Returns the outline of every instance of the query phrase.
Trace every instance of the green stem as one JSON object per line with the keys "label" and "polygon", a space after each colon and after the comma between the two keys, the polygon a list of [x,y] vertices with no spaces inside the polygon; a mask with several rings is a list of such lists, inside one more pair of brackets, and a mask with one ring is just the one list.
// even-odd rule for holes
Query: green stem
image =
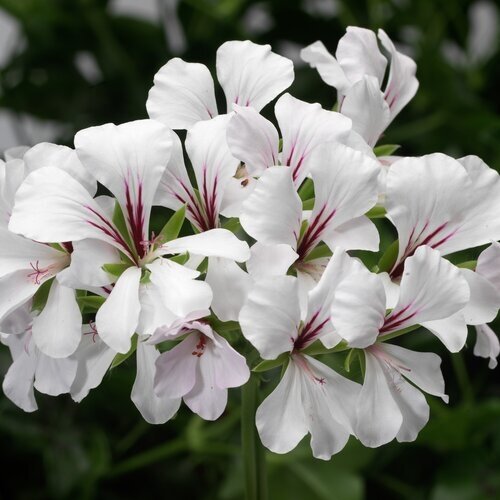
{"label": "green stem", "polygon": [[259,380],[257,374],[252,374],[248,382],[242,387],[242,408],[241,429],[242,447],[245,477],[246,500],[267,500],[267,494],[266,471],[265,462],[265,453],[260,441],[255,424],[255,414],[258,401],[258,396]]}

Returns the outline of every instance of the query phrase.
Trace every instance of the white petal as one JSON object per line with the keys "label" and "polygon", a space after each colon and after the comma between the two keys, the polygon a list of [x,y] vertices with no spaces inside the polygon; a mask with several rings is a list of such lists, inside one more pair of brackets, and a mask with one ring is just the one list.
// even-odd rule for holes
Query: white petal
{"label": "white petal", "polygon": [[120,263],[120,258],[119,254],[115,248],[107,243],[99,240],[90,239],[73,242],[73,251],[71,254],[71,260],[68,279],[71,279],[73,285],[77,283],[97,287],[109,285],[113,281],[112,277],[102,268],[106,264]]}
{"label": "white petal", "polygon": [[398,405],[403,417],[403,422],[396,436],[397,441],[402,442],[410,442],[416,439],[420,431],[427,423],[429,419],[429,408],[425,396],[416,388],[406,382],[402,382],[397,389],[393,391],[393,396]]}
{"label": "white petal", "polygon": [[0,323],[0,331],[4,334],[15,334],[10,338],[14,338],[18,334],[26,332],[30,327],[32,322],[31,303],[27,302],[23,306],[18,307],[4,318]]}
{"label": "white petal", "polygon": [[14,310],[24,304],[35,294],[39,287],[36,283],[26,277],[26,271],[17,271],[1,278],[0,279],[0,321],[2,321],[8,317]]}
{"label": "white petal", "polygon": [[424,245],[419,247],[412,257],[406,258],[400,289],[400,294],[398,302],[394,309],[386,318],[382,331],[387,332],[398,330],[417,324],[446,318],[454,314],[463,308],[469,300],[470,296],[469,286],[458,268],[442,257],[438,251]]}
{"label": "white petal", "polygon": [[127,353],[131,346],[131,337],[135,333],[138,323],[140,311],[139,292],[141,273],[141,269],[136,267],[130,267],[119,277],[109,296],[96,314],[96,325],[99,336],[106,344],[114,350],[120,353]]}
{"label": "white petal", "polygon": [[346,91],[340,110],[343,114],[351,119],[353,130],[360,134],[367,143],[373,147],[377,143],[379,138],[390,123],[390,110],[388,104],[384,99],[384,95],[381,91],[377,79],[369,76],[365,76]]}
{"label": "white petal", "polygon": [[433,353],[425,353],[413,351],[399,346],[383,343],[379,347],[399,363],[402,368],[401,374],[412,382],[417,386],[424,391],[435,396],[441,397],[443,401],[448,402],[448,397],[445,393],[445,385],[441,369],[441,358],[437,355]]}
{"label": "white petal", "polygon": [[444,319],[438,320],[421,322],[421,326],[429,330],[438,337],[448,350],[453,353],[461,350],[464,346],[467,339],[468,329],[462,313],[461,311]]}
{"label": "white petal", "polygon": [[342,224],[361,216],[376,204],[377,196],[377,190],[376,181],[379,170],[378,164],[372,159],[359,152],[340,144],[325,144],[317,149],[311,159],[311,174],[315,187],[315,201],[314,208],[308,222],[308,227],[301,239],[298,252],[300,256],[305,256],[322,238],[333,249],[336,245],[331,233]]}
{"label": "white petal", "polygon": [[236,264],[233,260],[214,257],[209,258],[208,270],[205,281],[209,284],[213,292],[213,298],[211,306],[214,312],[221,321],[237,321],[241,309],[245,301],[249,289],[251,285],[251,277]]}
{"label": "white petal", "polygon": [[4,156],[6,161],[10,161],[14,159],[20,159],[22,160],[25,154],[30,148],[30,146],[29,146],[19,145],[21,146],[16,146],[8,148],[4,151]]}
{"label": "white petal", "polygon": [[216,386],[221,389],[225,389],[233,387],[238,387],[246,383],[249,379],[250,373],[245,357],[240,354],[228,343],[226,339],[214,332],[214,337],[217,344],[213,349],[211,354],[214,358],[214,379]]}
{"label": "white petal", "polygon": [[241,178],[235,177],[231,177],[225,187],[220,207],[220,214],[227,218],[240,217],[243,209],[242,207],[244,202],[253,191],[255,189],[257,181],[252,177],[245,177]]}
{"label": "white petal", "polygon": [[71,388],[71,396],[74,401],[80,402],[88,395],[89,391],[99,386],[103,379],[117,353],[110,348],[100,339],[98,335],[94,335],[92,331],[83,335],[81,342],[75,354],[78,361],[78,366],[76,376]]}
{"label": "white petal", "polygon": [[492,369],[496,368],[497,364],[497,358],[500,354],[500,342],[494,331],[487,325],[481,325],[476,327],[476,342],[474,348],[474,355],[485,358],[489,358],[489,368]]}
{"label": "white petal", "polygon": [[46,243],[76,241],[88,238],[95,238],[108,242],[127,254],[127,246],[110,220],[102,209],[90,195],[86,189],[68,174],[60,169],[52,167],[45,167],[34,171],[28,176],[17,192],[16,201],[9,224],[10,230],[37,241]]}
{"label": "white petal", "polygon": [[54,280],[51,286],[46,304],[40,314],[33,321],[32,334],[33,332],[33,340],[42,353],[55,358],[64,358],[74,353],[80,342],[81,336],[82,316],[75,295],[75,290],[59,284],[57,280]]}
{"label": "white petal", "polygon": [[393,43],[383,30],[379,28],[378,36],[384,47],[391,56],[389,77],[385,92],[385,98],[391,110],[391,118],[394,118],[401,110],[413,97],[416,93],[419,85],[418,81],[415,76],[416,70],[416,63],[409,57],[397,51]]}
{"label": "white petal", "polygon": [[77,372],[77,361],[75,357],[56,359],[40,353],[38,357],[38,362],[36,367],[34,387],[40,392],[48,395],[55,396],[62,394],[69,393]]}
{"label": "white petal", "polygon": [[487,323],[494,320],[500,307],[500,293],[492,283],[478,273],[468,269],[460,269],[462,275],[466,280],[469,286],[470,292],[470,300],[466,305],[462,312],[465,320],[467,324],[476,325]]}
{"label": "white petal", "polygon": [[318,103],[311,104],[299,100],[286,93],[276,102],[275,113],[281,131],[283,142],[281,165],[291,166],[294,183],[299,186],[308,174],[310,166],[309,157],[316,147],[326,142],[345,141],[348,137],[351,126],[351,120],[338,113],[322,109]]}
{"label": "white petal", "polygon": [[382,366],[378,359],[365,350],[366,369],[363,387],[359,394],[357,408],[357,418],[355,434],[366,447],[377,447],[387,443],[396,437],[403,423],[403,416],[398,404],[395,400],[389,384],[405,382],[397,371],[386,366]]}
{"label": "white petal", "polygon": [[212,300],[212,292],[209,285],[203,281],[195,280],[199,273],[168,259],[158,259],[147,266],[151,273],[150,278],[157,291],[160,295],[165,307],[180,317],[183,317],[194,311],[198,311],[204,309],[208,309]]}
{"label": "white petal", "polygon": [[160,326],[169,326],[179,317],[168,308],[168,304],[163,300],[161,288],[150,282],[151,283],[141,284],[139,292],[141,307],[138,325],[136,331],[143,335],[152,335]]}
{"label": "white petal", "polygon": [[376,77],[381,86],[383,79],[387,63],[386,59],[379,50],[375,34],[370,30],[358,27],[349,26],[346,31],[346,34],[340,39],[336,53],[336,57],[349,80],[353,83],[359,81],[366,75],[370,75]]}
{"label": "white petal", "polygon": [[27,151],[24,156],[24,160],[27,174],[40,168],[47,167],[56,167],[65,171],[86,188],[91,196],[95,195],[97,188],[96,180],[90,172],[83,167],[74,149],[64,146],[48,143],[39,143]]}
{"label": "white petal", "polygon": [[246,263],[247,270],[254,279],[264,278],[264,277],[285,275],[290,267],[298,259],[298,255],[288,244],[279,244],[267,245],[263,243],[257,242],[251,248],[251,257]]}
{"label": "white petal", "polygon": [[0,160],[0,227],[7,227],[11,214],[16,192],[26,176],[24,162],[21,160],[11,160],[6,163]]}
{"label": "white petal", "polygon": [[490,281],[500,293],[500,243],[494,242],[480,254],[477,261],[476,272]]}
{"label": "white petal", "polygon": [[231,178],[235,175],[239,162],[230,152],[226,139],[226,133],[230,115],[222,115],[208,121],[199,122],[188,131],[185,144],[187,152],[191,161],[196,178],[199,194],[203,203],[206,219],[204,230],[217,227],[218,223],[218,217],[225,187]]}
{"label": "white petal", "polygon": [[221,45],[217,51],[216,67],[218,80],[225,93],[228,111],[230,111],[233,103],[243,106],[251,106],[259,111],[278,95],[290,86],[294,78],[293,64],[291,60],[274,53],[269,45],[258,45],[248,40],[246,41],[230,41]]}
{"label": "white petal", "polygon": [[34,273],[32,281],[39,281],[39,284],[55,274],[61,268],[65,266],[65,261],[69,260],[68,254],[45,245],[20,236],[0,227],[0,240],[2,244],[0,247],[0,277],[5,276],[15,271],[25,270],[27,278],[29,274],[34,272],[33,267],[42,270],[52,271],[37,276]]}
{"label": "white petal", "polygon": [[342,224],[332,231],[327,234],[323,237],[325,241],[331,248],[338,247],[348,250],[359,250],[378,251],[379,247],[380,237],[376,226],[367,216],[362,216],[350,220]]}
{"label": "white petal", "polygon": [[137,350],[137,373],[131,394],[131,398],[143,417],[148,423],[155,424],[163,424],[172,418],[177,411],[180,405],[180,398],[176,399],[170,399],[166,397],[158,397],[154,391],[155,361],[159,358],[160,354],[154,346],[138,341]]}
{"label": "white petal", "polygon": [[37,404],[34,396],[33,383],[37,360],[33,347],[28,354],[24,349],[17,358],[13,361],[6,374],[2,386],[4,393],[11,401],[26,412],[32,412],[38,409]]}
{"label": "white petal", "polygon": [[294,362],[290,362],[283,377],[276,388],[262,403],[256,411],[256,425],[263,445],[275,453],[287,453],[296,447],[309,430],[302,398],[301,377],[299,369]]}
{"label": "white petal", "polygon": [[313,68],[316,68],[323,81],[329,85],[334,87],[343,93],[350,85],[350,83],[345,74],[344,71],[332,54],[329,53],[324,45],[321,41],[317,41],[312,44],[302,49],[300,54],[301,58]]}
{"label": "white petal", "polygon": [[164,254],[179,254],[187,252],[208,257],[220,257],[234,260],[238,262],[244,262],[250,257],[250,251],[248,245],[245,241],[240,240],[232,233],[226,229],[218,228],[197,234],[183,237],[171,241],[165,244],[159,249],[159,253]]}
{"label": "white petal", "polygon": [[233,156],[245,164],[250,174],[255,175],[261,174],[266,168],[278,164],[278,150],[279,138],[278,133],[273,124],[262,116],[253,108],[234,105],[235,114],[230,119],[227,130],[227,142]]}
{"label": "white petal", "polygon": [[197,63],[188,63],[178,58],[173,58],[164,65],[154,76],[154,86],[150,89],[146,105],[149,117],[158,120],[173,129],[188,129],[198,121],[210,119],[217,114],[213,80],[207,67]]}
{"label": "white petal", "polygon": [[291,351],[297,334],[297,330],[300,322],[300,312],[298,296],[297,280],[290,276],[277,276],[272,278],[259,280],[251,290],[248,295],[247,301],[241,311],[239,319],[243,335],[255,346],[263,359],[274,359],[282,353]]}
{"label": "white petal", "polygon": [[151,208],[156,190],[164,172],[169,158],[172,143],[169,129],[157,121],[151,120],[139,120],[120,125],[108,124],[88,128],[77,133],[75,137],[75,144],[79,159],[98,181],[112,192],[121,206],[129,227],[136,249],[140,254],[141,243],[148,240],[148,225]]}
{"label": "white petal", "polygon": [[374,343],[378,336],[380,328],[383,324],[386,308],[386,298],[383,284],[378,275],[370,272],[363,266],[359,266],[358,270],[338,284],[331,309],[331,318],[336,332],[353,347],[366,347]]}
{"label": "white petal", "polygon": [[253,193],[247,198],[243,205],[243,210],[240,220],[242,226],[247,233],[261,243],[268,244],[286,244],[295,249],[300,230],[302,213],[302,204],[292,181],[291,169],[284,167],[272,167],[267,169],[258,181]]}

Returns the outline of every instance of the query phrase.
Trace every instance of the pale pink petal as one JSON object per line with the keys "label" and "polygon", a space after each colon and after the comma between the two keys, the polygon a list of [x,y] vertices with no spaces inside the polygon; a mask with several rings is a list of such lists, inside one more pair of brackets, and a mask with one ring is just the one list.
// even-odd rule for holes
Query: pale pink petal
{"label": "pale pink petal", "polygon": [[168,397],[172,399],[180,398],[191,391],[195,384],[197,375],[197,368],[199,361],[199,357],[195,354],[197,351],[196,346],[199,342],[199,335],[194,333],[188,335],[183,341],[171,349],[161,354],[156,361],[156,372],[154,380],[155,393],[161,397]]}
{"label": "pale pink petal", "polygon": [[212,349],[207,355],[212,355],[214,359],[214,380],[217,387],[224,389],[241,386],[249,380],[250,372],[245,357],[240,354],[228,343],[226,339],[214,332],[214,338],[217,342],[217,346]]}
{"label": "pale pink petal", "polygon": [[69,393],[77,372],[77,359],[73,356],[66,358],[57,359],[47,356],[39,352],[35,375],[34,388],[39,392],[53,396]]}

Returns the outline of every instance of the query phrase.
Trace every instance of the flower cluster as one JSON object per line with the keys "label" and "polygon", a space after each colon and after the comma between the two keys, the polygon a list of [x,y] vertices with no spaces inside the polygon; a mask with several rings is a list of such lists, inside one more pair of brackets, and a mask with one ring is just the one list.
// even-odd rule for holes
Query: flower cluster
{"label": "flower cluster", "polygon": [[[217,51],[216,75],[227,99],[225,113],[218,114],[212,76],[206,66],[172,58],[156,75],[146,105],[150,119],[92,127],[76,133],[73,148],[45,143],[8,152],[0,166],[0,328],[2,342],[9,347],[13,360],[2,385],[6,396],[27,412],[37,410],[34,390],[51,395],[69,393],[77,403],[102,382],[106,373],[135,353],[137,373],[130,397],[148,423],[164,423],[175,415],[182,401],[203,419],[216,420],[225,410],[229,388],[239,387],[265,370],[282,376],[256,412],[256,424],[263,444],[276,453],[290,452],[308,432],[314,457],[327,459],[343,448],[351,434],[370,448],[392,441],[413,441],[430,417],[424,392],[447,400],[438,355],[400,347],[392,340],[404,334],[423,335],[421,327],[431,332],[453,353],[465,347],[469,324],[477,327],[476,355],[489,358],[492,369],[500,350],[498,339],[487,324],[496,317],[500,303],[500,176],[475,155],[457,159],[438,153],[416,158],[394,156],[392,146],[376,146],[385,129],[417,92],[416,64],[396,49],[386,33],[351,27],[340,41],[334,57],[319,41],[301,51],[302,56],[337,93],[336,112],[300,100],[285,92],[294,80],[293,63],[264,46],[241,40],[224,43]],[[384,225],[398,234],[369,268],[360,256],[380,251],[379,229]],[[489,244],[476,261],[460,262],[460,251]],[[274,111],[278,128],[259,112],[275,98]]]}

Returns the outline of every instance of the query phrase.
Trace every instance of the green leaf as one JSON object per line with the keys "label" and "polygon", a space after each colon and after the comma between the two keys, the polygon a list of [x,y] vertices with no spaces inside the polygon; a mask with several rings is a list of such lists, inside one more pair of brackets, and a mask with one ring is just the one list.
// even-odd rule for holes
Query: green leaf
{"label": "green leaf", "polygon": [[386,250],[380,259],[378,264],[379,272],[389,272],[394,265],[397,259],[399,248],[399,241],[395,240]]}
{"label": "green leaf", "polygon": [[309,355],[317,355],[338,352],[344,351],[344,350],[348,349],[348,345],[346,341],[342,341],[333,348],[328,348],[323,345],[321,341],[318,340],[313,343],[302,350],[303,353]]}
{"label": "green leaf", "polygon": [[312,198],[302,202],[302,209],[305,210],[311,210],[314,208],[315,198]]}
{"label": "green leaf", "polygon": [[222,225],[222,228],[226,229],[234,233],[238,232],[241,228],[241,225],[239,219],[235,217],[236,218],[230,218],[225,221]]}
{"label": "green leaf", "polygon": [[314,185],[312,179],[308,178],[302,183],[302,184],[298,191],[299,197],[300,197],[302,201],[309,200],[310,198],[314,198]]}
{"label": "green leaf", "polygon": [[108,264],[104,264],[102,267],[103,270],[113,276],[118,277],[127,269],[131,266],[130,265],[125,263],[112,263]]}
{"label": "green leaf", "polygon": [[402,146],[395,144],[386,144],[388,145],[383,145],[377,146],[374,148],[374,152],[377,157],[386,156],[390,156]]}
{"label": "green leaf", "polygon": [[275,368],[282,365],[287,359],[289,355],[288,353],[283,353],[274,360],[264,360],[257,364],[252,370],[254,372],[264,372]]}
{"label": "green leaf", "polygon": [[376,205],[365,214],[365,215],[371,219],[373,219],[384,218],[386,215],[386,211],[384,207],[377,205]]}
{"label": "green leaf", "polygon": [[469,260],[471,261],[466,261],[455,265],[458,267],[472,270],[475,270],[477,265],[477,260]]}
{"label": "green leaf", "polygon": [[131,347],[127,353],[123,354],[122,353],[118,353],[113,360],[112,364],[111,365],[111,369],[112,369],[118,366],[128,359],[136,350],[137,349],[138,335],[134,334],[131,340]]}
{"label": "green leaf", "polygon": [[88,312],[94,312],[98,310],[102,305],[106,299],[103,297],[96,295],[87,296],[77,297],[77,302],[81,308],[84,308]]}
{"label": "green leaf", "polygon": [[49,292],[52,284],[54,280],[54,277],[41,285],[36,292],[33,297],[32,307],[32,311],[42,311],[48,299]]}
{"label": "green leaf", "polygon": [[189,254],[187,251],[186,253],[175,255],[169,258],[169,260],[171,260],[181,265],[184,265],[189,259]]}
{"label": "green leaf", "polygon": [[185,219],[186,206],[184,204],[180,209],[175,212],[164,226],[159,235],[159,238],[162,243],[167,243],[165,242],[171,241],[177,238],[179,234]]}
{"label": "green leaf", "polygon": [[325,244],[321,244],[317,246],[306,256],[305,261],[309,261],[320,258],[332,256],[332,252],[329,247]]}

